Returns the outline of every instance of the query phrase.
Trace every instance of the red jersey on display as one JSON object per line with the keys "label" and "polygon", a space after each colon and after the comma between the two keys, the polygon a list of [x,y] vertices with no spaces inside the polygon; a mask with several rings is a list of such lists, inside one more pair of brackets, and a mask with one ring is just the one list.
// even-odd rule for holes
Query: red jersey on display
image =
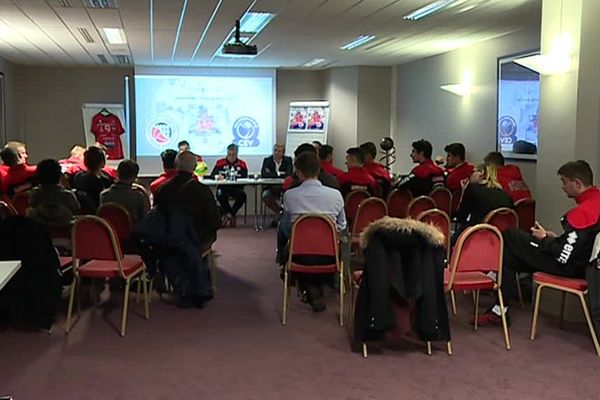
{"label": "red jersey on display", "polygon": [[497,172],[497,178],[503,189],[510,196],[514,202],[524,198],[532,198],[531,194],[523,178],[518,166],[514,165],[506,165],[499,168]]}
{"label": "red jersey on display", "polygon": [[112,114],[105,115],[101,113],[98,113],[92,118],[91,131],[95,136],[95,140],[107,148],[107,158],[110,160],[124,159],[123,149],[120,136],[125,132],[120,120],[116,115]]}

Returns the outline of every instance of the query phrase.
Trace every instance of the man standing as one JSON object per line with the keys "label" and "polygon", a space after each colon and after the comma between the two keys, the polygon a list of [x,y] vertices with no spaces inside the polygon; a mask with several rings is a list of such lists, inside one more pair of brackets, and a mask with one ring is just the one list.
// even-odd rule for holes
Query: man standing
{"label": "man standing", "polygon": [[443,174],[446,178],[446,186],[451,192],[461,190],[461,181],[470,178],[474,171],[474,165],[465,161],[465,155],[466,151],[464,145],[461,143],[450,143],[443,149],[447,153],[446,160],[446,169]]}
{"label": "man standing", "polygon": [[[217,199],[224,213],[224,225],[228,223],[234,228],[236,224],[236,214],[246,201],[246,195],[244,186],[232,185],[230,186],[220,186],[217,190]],[[208,178],[222,180],[232,175],[235,179],[248,177],[248,168],[246,162],[238,158],[238,146],[235,144],[230,144],[227,148],[227,157],[218,160]],[[231,197],[234,201],[233,206],[228,202]]]}
{"label": "man standing", "polygon": [[146,201],[144,195],[140,192],[133,189],[132,184],[136,181],[139,170],[139,166],[134,160],[122,160],[117,167],[117,182],[107,189],[102,192],[100,196],[100,204],[114,203],[122,205],[128,212],[134,226],[140,221],[148,210]]}
{"label": "man standing", "polygon": [[412,143],[412,150],[410,155],[413,162],[419,164],[406,176],[397,182],[397,187],[408,189],[414,197],[424,195],[428,195],[431,191],[434,185],[443,183],[443,170],[434,163],[431,158],[433,152],[433,148],[430,142],[423,139],[421,139]]}
{"label": "man standing", "polygon": [[[335,221],[338,232],[342,232],[346,227],[346,219],[344,211],[344,201],[339,191],[332,188],[325,187],[318,179],[320,168],[318,158],[315,153],[306,151],[300,154],[294,159],[294,167],[302,183],[298,187],[290,189],[284,193],[283,200],[284,215],[279,226],[278,239],[278,251],[280,263],[283,264],[287,262],[287,256],[285,252],[285,246],[291,235],[291,228],[294,221],[302,215],[312,213],[323,214]],[[326,307],[323,298],[322,286],[324,282],[322,278],[313,274],[299,274],[295,277],[298,282],[300,290],[306,293],[306,297],[315,312],[323,311]],[[318,241],[319,238],[312,238]]]}
{"label": "man standing", "polygon": [[[514,282],[515,272],[524,272],[531,273],[540,271],[560,276],[578,278],[584,278],[596,235],[600,232],[600,191],[593,184],[593,173],[588,163],[581,160],[569,162],[560,167],[558,171],[562,184],[562,189],[568,197],[574,199],[577,205],[566,213],[560,220],[564,231],[560,236],[543,228],[537,221],[531,229],[531,235],[516,229],[509,229],[504,231],[503,276],[502,288],[507,302],[512,296],[512,289]],[[500,315],[500,307],[496,304],[492,309],[480,316],[478,320],[479,324],[497,324],[501,322]]]}
{"label": "man standing", "polygon": [[[273,148],[273,155],[265,158],[262,165],[261,172],[261,178],[285,178],[293,173],[293,162],[291,157],[285,155],[285,146],[276,143]],[[274,212],[278,216],[281,210],[281,207],[278,202],[281,196],[282,190],[282,185],[272,185],[265,188],[262,193],[262,199],[266,206]]]}

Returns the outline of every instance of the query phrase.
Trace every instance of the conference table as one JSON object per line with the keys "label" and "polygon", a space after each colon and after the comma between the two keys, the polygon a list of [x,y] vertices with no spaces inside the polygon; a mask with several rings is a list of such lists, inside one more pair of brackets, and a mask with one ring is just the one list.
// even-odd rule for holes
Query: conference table
{"label": "conference table", "polygon": [[264,217],[261,206],[260,217],[258,211],[259,195],[265,187],[281,185],[283,184],[284,180],[283,178],[240,178],[234,181],[224,180],[226,179],[216,180],[203,178],[202,183],[210,187],[215,187],[216,190],[221,186],[251,186],[254,190],[254,214],[255,222],[254,227],[256,231],[263,231],[263,223]]}
{"label": "conference table", "polygon": [[21,261],[16,260],[12,261],[0,261],[0,291],[5,286],[21,267]]}

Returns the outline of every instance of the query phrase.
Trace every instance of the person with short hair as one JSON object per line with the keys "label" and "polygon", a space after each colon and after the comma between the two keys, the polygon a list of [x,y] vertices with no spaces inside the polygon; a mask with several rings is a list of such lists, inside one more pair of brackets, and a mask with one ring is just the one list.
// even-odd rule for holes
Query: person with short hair
{"label": "person with short hair", "polygon": [[44,203],[53,203],[60,204],[68,208],[73,215],[78,213],[81,207],[73,192],[67,190],[59,183],[62,175],[60,163],[53,159],[46,159],[39,162],[36,169],[36,175],[39,186],[33,189],[29,197],[29,203],[32,208],[36,208]]}
{"label": "person with short hair", "polygon": [[205,185],[198,181],[194,176],[196,161],[195,155],[187,150],[177,154],[175,162],[176,175],[160,186],[154,200],[156,206],[160,209],[165,209],[173,207],[179,208],[188,213],[192,220],[203,250],[209,249],[212,242],[216,240],[217,232],[221,223],[219,211],[211,190]]}
{"label": "person with short hair", "polygon": [[103,191],[100,196],[100,204],[114,203],[123,206],[128,212],[131,218],[133,225],[137,224],[143,217],[148,210],[146,200],[144,194],[136,190],[131,186],[136,182],[140,167],[134,160],[122,160],[117,167],[117,173],[118,179],[111,187]]}
{"label": "person with short hair", "polygon": [[[560,220],[564,232],[559,235],[546,229],[536,221],[529,234],[518,229],[508,229],[503,232],[504,245],[503,254],[502,288],[507,305],[512,296],[515,272],[532,273],[538,271],[560,276],[575,278],[585,278],[596,235],[600,232],[600,192],[593,182],[593,173],[589,164],[582,160],[568,162],[560,167],[557,172],[560,177],[563,192],[570,198],[575,200],[576,206],[567,212]],[[501,308],[497,304],[487,312],[481,315],[477,321],[481,324],[500,324]]]}
{"label": "person with short hair", "polygon": [[[230,186],[220,186],[217,190],[217,199],[224,213],[223,218],[223,225],[228,224],[234,228],[236,225],[236,214],[246,202],[247,197],[245,191],[244,186],[240,185]],[[238,153],[239,147],[233,143],[227,146],[227,157],[217,160],[209,178],[214,179],[224,179],[232,174],[237,178],[248,178],[248,168],[246,162],[238,158]],[[228,202],[231,197],[234,201],[233,206]]]}
{"label": "person with short hair", "polygon": [[189,142],[187,140],[183,140],[179,142],[177,146],[179,151],[180,152],[191,151]]}
{"label": "person with short hair", "polygon": [[[285,155],[285,146],[276,143],[273,147],[273,153],[271,156],[264,158],[261,170],[261,178],[285,178],[293,174],[293,162],[291,157]],[[283,190],[281,185],[269,185],[262,191],[262,199],[266,206],[276,214],[274,221],[276,224],[281,208],[279,201]]]}
{"label": "person with short hair", "polygon": [[[320,168],[318,179],[324,186],[332,188],[339,190],[339,185],[337,179],[332,175]],[[302,182],[298,175],[294,172],[291,176],[289,176],[284,180],[283,187],[283,191],[299,186]],[[305,152],[310,152],[316,155],[317,152],[314,146],[309,143],[303,143],[298,146],[294,152],[294,157],[297,158],[301,154]]]}
{"label": "person with short hair", "polygon": [[498,179],[503,188],[509,195],[515,203],[519,200],[525,198],[532,198],[531,193],[525,182],[518,166],[510,164],[505,166],[505,160],[503,155],[499,152],[489,152],[484,158],[484,163],[487,165],[495,165],[498,171]]}
{"label": "person with short hair", "polygon": [[[320,164],[315,152],[306,151],[299,154],[294,161],[294,167],[302,183],[297,187],[284,192],[283,201],[284,214],[278,229],[278,254],[280,264],[286,264],[288,256],[285,247],[291,233],[292,225],[297,218],[305,214],[313,213],[326,215],[334,222],[339,233],[346,229],[346,219],[344,209],[344,201],[339,191],[325,186],[319,181]],[[299,274],[294,276],[297,280],[300,289],[304,294],[315,312],[323,311],[326,307],[324,302],[322,289],[323,279],[312,274],[308,275]],[[320,238],[313,238],[314,241]]]}
{"label": "person with short hair", "polygon": [[318,155],[320,160],[320,164],[321,170],[335,177],[339,175],[343,174],[344,171],[334,166],[333,165],[333,147],[329,145],[325,144],[320,147],[318,151]]}
{"label": "person with short hair", "polygon": [[15,146],[7,146],[0,151],[0,156],[6,168],[1,178],[1,184],[2,193],[9,199],[18,193],[27,191],[33,188],[36,182],[36,166],[31,166],[26,164],[26,158],[23,158]]}
{"label": "person with short hair", "polygon": [[390,173],[383,165],[379,163],[375,160],[377,156],[377,149],[376,145],[372,142],[365,142],[359,146],[360,150],[363,152],[365,161],[364,164],[364,169],[377,181],[385,182],[391,186],[391,178]]}
{"label": "person with short hair", "polygon": [[443,170],[434,163],[431,158],[433,152],[433,148],[430,142],[424,139],[420,139],[412,143],[412,150],[410,155],[413,162],[419,164],[406,176],[399,180],[396,184],[397,188],[408,189],[415,198],[422,195],[428,195],[431,191],[434,185],[443,184]]}
{"label": "person with short hair", "polygon": [[324,145],[319,141],[316,140],[312,142],[312,144],[315,148],[317,152],[318,155],[320,148]]}
{"label": "person with short hair", "polygon": [[473,173],[475,169],[474,165],[465,161],[465,157],[466,151],[465,146],[461,143],[452,143],[445,146],[444,150],[446,153],[446,168],[444,172],[446,187],[451,191],[456,191],[461,189],[461,182],[466,179],[469,179]]}
{"label": "person with short hair", "polygon": [[363,151],[357,147],[347,149],[346,154],[346,164],[349,170],[336,177],[340,185],[342,195],[348,194],[351,190],[362,189],[368,190],[371,194],[375,194],[377,187],[375,180],[364,168],[364,162],[365,160]]}
{"label": "person with short hair", "polygon": [[76,189],[76,194],[84,212],[94,214],[100,203],[100,195],[102,191],[108,188],[114,183],[114,179],[103,170],[106,164],[106,156],[104,152],[101,148],[94,146],[90,146],[84,153],[84,163],[86,170],[78,172],[74,177],[72,187]]}
{"label": "person with short hair", "polygon": [[58,162],[61,167],[62,173],[68,174],[72,174],[76,173],[85,169],[83,161],[83,156],[85,152],[85,147],[78,145],[74,145],[71,149],[69,153],[69,157],[59,160]]}
{"label": "person with short hair", "polygon": [[171,178],[176,175],[175,164],[175,160],[177,155],[177,151],[171,149],[167,149],[160,154],[164,171],[158,178],[151,182],[150,187],[151,194],[155,196],[157,191],[160,186]]}
{"label": "person with short hair", "polygon": [[5,147],[11,147],[17,150],[18,153],[20,158],[24,164],[27,164],[28,159],[28,155],[26,145],[25,143],[18,141],[11,141],[7,142]]}

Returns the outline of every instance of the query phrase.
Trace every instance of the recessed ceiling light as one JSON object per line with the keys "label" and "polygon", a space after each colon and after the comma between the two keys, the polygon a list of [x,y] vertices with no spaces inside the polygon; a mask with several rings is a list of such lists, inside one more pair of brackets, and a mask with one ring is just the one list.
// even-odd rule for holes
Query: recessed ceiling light
{"label": "recessed ceiling light", "polygon": [[316,58],[304,64],[305,67],[312,67],[325,61],[325,59],[320,58]]}
{"label": "recessed ceiling light", "polygon": [[240,20],[240,31],[243,33],[253,34],[255,35],[261,32],[275,16],[275,14],[264,12],[246,12]]}
{"label": "recessed ceiling light", "polygon": [[0,24],[0,39],[6,39],[15,36],[15,31],[9,26],[5,24],[1,23]]}
{"label": "recessed ceiling light", "polygon": [[409,20],[416,21],[422,19],[440,11],[446,8],[456,2],[458,0],[439,0],[431,3],[423,7],[418,9],[403,17],[404,19]]}
{"label": "recessed ceiling light", "polygon": [[107,39],[110,44],[117,45],[126,44],[127,42],[125,36],[125,34],[123,30],[119,28],[102,28]]}
{"label": "recessed ceiling light", "polygon": [[375,37],[374,35],[361,35],[351,42],[348,43],[340,47],[340,50],[351,50],[363,45],[376,38]]}

